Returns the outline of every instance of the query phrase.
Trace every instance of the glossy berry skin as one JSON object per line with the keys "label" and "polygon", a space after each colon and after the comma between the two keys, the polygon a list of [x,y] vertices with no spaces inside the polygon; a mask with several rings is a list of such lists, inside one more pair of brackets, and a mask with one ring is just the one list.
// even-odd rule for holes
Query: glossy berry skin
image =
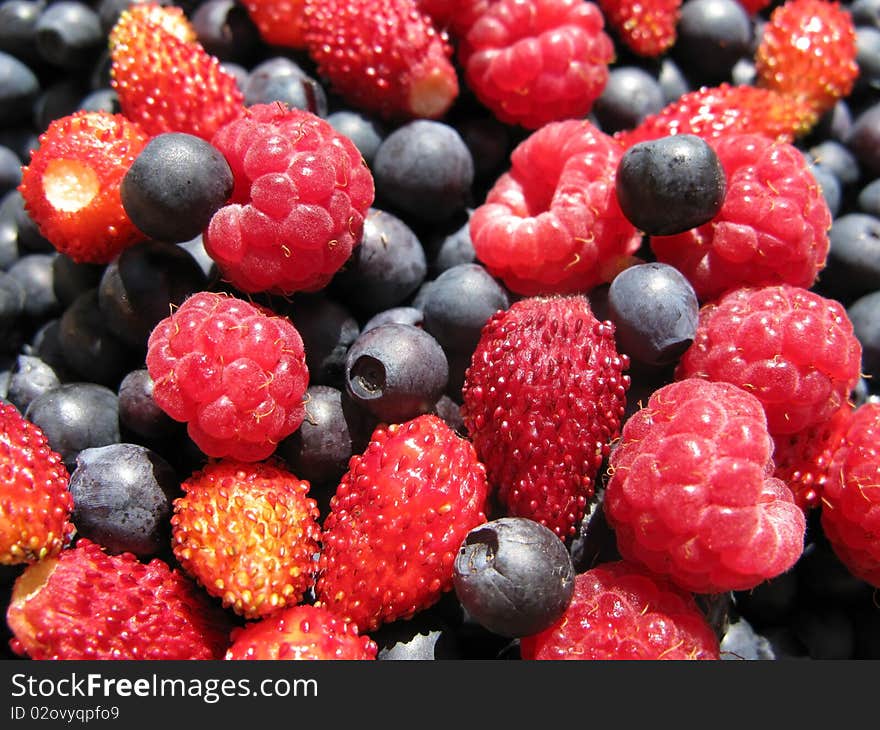
{"label": "glossy berry skin", "polygon": [[327,116],[327,100],[325,91],[319,82],[307,74],[300,65],[284,56],[274,56],[264,61],[251,69],[241,87],[243,91],[245,105],[249,107],[259,104],[268,104],[280,102],[291,108],[301,109],[323,117]]}
{"label": "glossy berry skin", "polygon": [[611,68],[607,84],[593,106],[592,113],[601,129],[608,134],[613,134],[619,131],[633,128],[649,115],[659,113],[666,104],[666,98],[662,87],[657,78],[646,70],[636,65],[624,65]]}
{"label": "glossy berry skin", "polygon": [[688,69],[689,76],[695,87],[723,82],[731,79],[732,71],[738,60],[750,57],[752,48],[752,24],[747,12],[737,0],[689,0],[682,5],[677,27],[677,40],[671,52],[682,68]]}
{"label": "glossy berry skin", "polygon": [[63,68],[85,68],[96,62],[103,44],[104,38],[98,14],[88,5],[77,0],[65,0],[52,4],[41,13],[34,27],[36,48],[40,56],[51,65]]}
{"label": "glossy berry skin", "polygon": [[454,563],[454,585],[456,596],[470,616],[488,630],[503,636],[520,637],[537,633],[547,628],[561,616],[571,600],[574,589],[574,569],[564,543],[548,528],[527,518],[505,517],[477,526],[466,536]]}
{"label": "glossy berry skin", "polygon": [[830,210],[802,154],[792,144],[775,142],[758,135],[730,135],[712,142],[728,182],[720,211],[708,223],[676,235],[651,237],[651,247],[658,260],[672,265],[686,274],[702,303],[716,299],[726,291],[737,287],[786,284],[806,288],[810,288],[825,265],[829,247]]}
{"label": "glossy berry skin", "polygon": [[360,334],[360,327],[349,309],[323,292],[298,294],[289,308],[288,316],[302,337],[310,383],[342,388],[344,381],[345,362],[348,350]]}
{"label": "glossy berry skin", "polygon": [[279,661],[302,660],[375,660],[378,646],[368,635],[359,636],[355,626],[345,621],[329,610],[311,605],[299,605],[283,609],[272,616],[235,630],[231,637],[232,642],[224,657],[227,660],[272,660]]}
{"label": "glossy berry skin", "polygon": [[318,604],[351,621],[362,632],[374,630],[382,624],[409,617],[437,602],[453,585],[453,561],[462,541],[472,528],[486,521],[488,490],[485,468],[478,460],[470,442],[459,437],[436,415],[423,415],[404,423],[378,427],[364,453],[351,459],[349,470],[343,477],[330,504],[330,512],[324,522],[316,593]]}
{"label": "glossy berry skin", "polygon": [[826,422],[847,400],[859,377],[862,348],[853,333],[853,326],[841,304],[804,289],[787,285],[734,289],[713,304],[703,305],[694,343],[684,354],[676,370],[676,379],[696,377],[735,384],[757,397],[766,412],[768,429],[772,435],[791,434]]}
{"label": "glossy berry skin", "polygon": [[43,234],[57,250],[77,262],[106,263],[128,246],[146,237],[128,218],[121,201],[120,186],[125,173],[148,141],[146,133],[137,125],[125,117],[101,112],[77,112],[52,122],[40,138],[40,144],[23,171],[19,188],[27,211]]}
{"label": "glossy berry skin", "polygon": [[661,56],[673,46],[677,37],[677,28],[682,0],[651,0],[647,2],[638,2],[634,0],[599,0],[598,4],[606,18],[609,26],[629,49],[638,55],[652,58]]}
{"label": "glossy berry skin", "polygon": [[880,219],[876,215],[859,212],[851,212],[835,218],[829,232],[830,245],[826,267],[821,283],[823,290],[833,294],[844,303],[880,289]]}
{"label": "glossy berry skin", "polygon": [[565,613],[553,626],[536,635],[522,638],[520,643],[523,660],[714,660],[720,658],[718,640],[691,595],[663,579],[657,577],[630,563],[615,561],[602,564],[576,576],[573,598]]}
{"label": "glossy berry skin", "polygon": [[548,122],[585,116],[607,82],[608,66],[614,55],[612,40],[604,31],[604,18],[597,5],[576,0],[498,0],[479,16],[467,34],[461,55],[467,83],[477,96],[502,122],[536,130]]}
{"label": "glossy berry skin", "polygon": [[852,323],[854,333],[862,347],[862,370],[865,378],[880,378],[880,319],[877,314],[880,310],[880,291],[875,291],[861,297],[851,304],[847,310],[847,315]]}
{"label": "glossy berry skin", "polygon": [[354,144],[313,113],[287,108],[281,103],[250,106],[242,118],[221,128],[211,142],[223,154],[233,170],[234,188],[230,203],[215,213],[205,233],[205,246],[226,279],[241,291],[286,294],[323,288],[351,254],[363,233],[363,220],[374,198],[373,178]]}
{"label": "glossy berry skin", "polygon": [[24,418],[13,405],[0,403],[0,503],[0,565],[11,565],[33,562],[57,555],[72,537],[75,529],[70,519],[74,501],[67,489],[69,474],[59,454],[52,449],[40,428]]}
{"label": "glossy berry skin", "polygon": [[308,385],[308,374],[301,338],[289,320],[271,315],[239,298],[202,291],[187,299],[174,313],[160,322],[149,336],[146,364],[154,383],[154,398],[163,410],[176,420],[186,422],[189,436],[210,457],[228,457],[245,461],[261,461],[272,453],[280,440],[294,431],[304,418],[303,396]]}
{"label": "glossy berry skin", "polygon": [[305,47],[304,32],[303,10],[304,4],[303,0],[246,0],[243,4],[260,33],[261,38],[268,44],[297,49]]}
{"label": "glossy berry skin", "polygon": [[30,567],[17,578],[5,617],[14,635],[13,648],[19,654],[35,660],[213,660],[222,658],[232,626],[227,615],[185,576],[156,557],[147,564],[139,562],[132,554],[108,555],[97,544],[81,538],[74,547]]}
{"label": "glossy berry skin", "polygon": [[642,238],[621,212],[614,188],[614,179],[622,151],[613,139],[584,119],[549,123],[525,139],[511,154],[511,168],[499,178],[470,218],[469,231],[478,260],[512,292],[526,296],[582,292],[612,278],[620,261],[638,248]]}
{"label": "glossy berry skin", "polygon": [[676,234],[708,222],[717,214],[723,204],[727,186],[725,172],[712,146],[697,135],[681,134],[668,136],[634,145],[625,152],[619,163],[615,180],[615,190],[623,213],[634,225],[646,234],[662,236]]}
{"label": "glossy berry skin", "polygon": [[584,296],[522,299],[505,311],[496,313],[486,324],[464,379],[462,416],[479,458],[486,466],[490,482],[497,487],[496,497],[508,516],[527,517],[545,525],[565,541],[572,536],[594,491],[594,481],[612,439],[618,435],[630,378],[624,374],[630,360],[616,350],[613,324],[596,320]]}
{"label": "glossy berry skin", "polygon": [[687,590],[701,594],[748,589],[793,567],[803,551],[805,520],[786,484],[772,477],[772,441],[760,402],[753,395],[733,385],[690,378],[662,386],[624,425],[619,443],[610,456],[610,478],[605,492],[605,514],[616,535],[622,558],[640,563]]}

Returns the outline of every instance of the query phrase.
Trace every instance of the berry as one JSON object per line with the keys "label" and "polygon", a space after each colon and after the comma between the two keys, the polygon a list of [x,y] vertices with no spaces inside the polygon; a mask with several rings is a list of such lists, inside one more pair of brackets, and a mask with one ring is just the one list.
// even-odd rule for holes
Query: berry
{"label": "berry", "polygon": [[282,294],[322,289],[351,254],[362,236],[364,218],[374,198],[373,178],[353,143],[312,113],[286,107],[281,103],[251,106],[242,118],[221,128],[211,141],[224,155],[232,168],[235,184],[231,201],[214,215],[205,234],[205,248],[232,285],[245,292],[269,291]]}
{"label": "berry", "polygon": [[200,292],[187,299],[176,311],[157,325],[149,337],[146,364],[154,383],[154,397],[159,406],[175,420],[186,422],[189,436],[210,457],[228,457],[244,461],[259,461],[271,455],[280,440],[296,430],[304,418],[303,397],[308,385],[308,375],[301,337],[289,320],[269,314],[240,299],[209,292]]}
{"label": "berry", "polygon": [[4,127],[11,126],[27,120],[31,112],[32,106],[40,91],[40,83],[37,77],[30,68],[17,58],[5,52],[0,51],[0,113],[0,123]]}
{"label": "berry", "polygon": [[594,103],[592,113],[601,129],[608,134],[613,134],[619,131],[633,128],[644,120],[648,115],[659,113],[666,104],[664,92],[657,78],[640,67],[631,65],[612,68],[609,73],[608,81],[602,93]]}
{"label": "berry", "polygon": [[284,609],[272,616],[235,630],[232,635],[232,643],[225,655],[226,660],[375,660],[377,651],[377,644],[368,636],[359,636],[355,625],[344,621],[326,609],[310,605],[300,605]]}
{"label": "berry", "polygon": [[49,364],[43,362],[40,358],[26,355],[19,355],[14,365],[10,370],[6,398],[23,414],[31,402],[39,395],[59,385],[60,381],[58,374]]}
{"label": "berry", "polygon": [[447,30],[456,39],[461,41],[479,17],[495,0],[418,0],[419,9],[430,17],[436,28]]}
{"label": "berry", "polygon": [[70,519],[73,501],[67,487],[69,474],[60,457],[51,447],[45,435],[37,425],[24,418],[13,405],[0,404],[0,530],[0,565],[36,562],[57,555],[72,537],[75,531]]}
{"label": "berry", "polygon": [[599,0],[598,4],[606,18],[609,26],[626,46],[637,55],[647,57],[658,57],[664,54],[675,44],[682,0],[650,0],[650,2],[637,2],[633,0]]}
{"label": "berry", "polygon": [[6,615],[7,622],[14,635],[13,646],[16,652],[35,660],[213,660],[222,658],[231,626],[228,617],[181,573],[157,558],[144,565],[130,553],[114,556],[106,554],[97,544],[81,538],[74,548],[62,551],[57,558],[49,558],[27,568],[16,580]]}
{"label": "berry", "polygon": [[39,148],[33,152],[29,164],[22,170],[22,181],[19,187],[27,211],[39,228],[40,233],[48,239],[56,249],[78,262],[107,263],[129,245],[145,238],[128,217],[121,202],[120,187],[125,173],[149,139],[140,127],[123,116],[97,112],[77,112],[52,122],[40,138]]}
{"label": "berry", "polygon": [[819,187],[800,151],[788,143],[774,142],[762,136],[733,134],[714,140],[712,144],[724,170],[727,182],[723,204],[717,214],[706,224],[672,236],[651,236],[651,247],[658,260],[673,265],[685,274],[702,302],[716,299],[726,291],[741,286],[760,286],[784,284],[807,288],[813,285],[826,260],[829,248],[828,231],[831,225],[831,214]]}
{"label": "berry", "polygon": [[660,387],[624,425],[619,443],[611,454],[604,506],[609,525],[614,529],[620,554],[692,592],[709,593],[748,589],[791,568],[803,552],[805,517],[795,504],[792,493],[781,480],[772,477],[772,441],[760,402],[753,395],[731,384],[689,378]]}
{"label": "berry", "polygon": [[848,149],[854,154],[863,170],[872,175],[880,176],[880,102],[862,110],[855,118],[845,137],[845,143]]}
{"label": "berry", "polygon": [[304,0],[244,0],[243,4],[252,20],[257,27],[263,40],[268,44],[297,49],[305,48],[304,25]]}
{"label": "berry", "polygon": [[859,212],[851,212],[835,218],[829,231],[829,248],[827,266],[819,282],[823,290],[843,301],[860,297],[880,289],[880,217]]}
{"label": "berry", "polygon": [[129,432],[139,439],[158,440],[175,433],[174,422],[156,403],[153,397],[153,381],[145,367],[131,371],[125,375],[120,383],[117,394],[118,400],[118,413],[120,428],[123,433]]}
{"label": "berry", "polygon": [[308,495],[310,484],[294,476],[277,461],[249,464],[228,459],[210,463],[182,483],[183,496],[174,501],[171,523],[173,551],[182,568],[204,586],[208,593],[221,599],[224,606],[249,619],[264,617],[299,602],[313,583],[317,565],[314,559],[320,549],[317,504]]}
{"label": "berry", "polygon": [[688,0],[682,4],[677,30],[678,38],[671,52],[683,68],[687,68],[691,79],[696,85],[721,83],[731,78],[732,71],[737,61],[749,57],[752,46],[752,23],[745,9],[737,0]]}
{"label": "berry", "polygon": [[234,62],[249,64],[258,49],[260,31],[251,18],[246,8],[235,0],[204,0],[192,12],[191,22],[199,42],[208,53],[220,59],[225,70],[230,71],[225,63]]}
{"label": "berry", "polygon": [[458,79],[451,61],[452,51],[446,33],[436,30],[414,0],[303,0],[305,44],[321,75],[328,79],[334,90],[352,106],[387,119],[438,118],[445,114],[459,93]]}
{"label": "berry", "polygon": [[341,109],[327,115],[327,122],[339,133],[350,139],[358,149],[367,164],[372,166],[377,151],[386,135],[384,128],[378,122],[363,114],[352,110]]}
{"label": "berry", "polygon": [[64,68],[85,68],[96,62],[104,41],[104,35],[98,14],[85,3],[74,0],[62,0],[47,7],[40,15],[34,27],[34,39],[39,56],[52,65]]}
{"label": "berry", "polygon": [[660,660],[711,660],[720,658],[718,641],[692,596],[666,581],[643,571],[637,566],[618,561],[600,565],[576,576],[572,601],[563,615],[554,625],[536,635],[521,639],[521,653],[525,660]]}
{"label": "berry", "polygon": [[5,197],[8,192],[17,189],[21,181],[21,161],[16,153],[5,146],[0,146],[0,198]]}
{"label": "berry", "polygon": [[490,631],[504,636],[519,637],[535,634],[547,628],[559,618],[570,603],[574,589],[574,568],[564,543],[551,530],[529,519],[507,516],[476,527],[467,534],[454,563],[454,588],[457,597],[470,616]]}
{"label": "berry", "polygon": [[527,517],[545,525],[565,541],[573,534],[594,491],[594,481],[610,443],[618,434],[630,377],[622,375],[630,361],[616,351],[612,324],[598,321],[583,296],[522,299],[505,311],[496,313],[486,324],[466,374],[462,395],[462,417],[480,460],[485,464],[490,483],[498,487],[496,496],[509,516]]}
{"label": "berry", "polygon": [[795,433],[824,423],[846,402],[859,377],[862,348],[853,333],[853,326],[841,304],[804,289],[787,285],[736,289],[701,309],[698,328],[693,344],[683,355],[675,373],[678,379],[696,377],[735,384],[757,397],[764,408],[770,433],[774,436]]}
{"label": "berry", "polygon": [[276,56],[266,60],[251,69],[242,85],[245,105],[249,107],[261,104],[269,104],[280,102],[289,107],[307,111],[324,118],[327,114],[327,100],[325,91],[318,81],[307,74],[300,65],[284,56]]}
{"label": "berry", "polygon": [[420,328],[424,328],[424,315],[421,309],[407,306],[401,306],[383,310],[372,317],[363,325],[362,334],[379,326],[387,324],[398,324],[409,325]]}
{"label": "berry", "polygon": [[477,257],[492,275],[501,279],[511,292],[524,295],[583,292],[613,277],[620,260],[632,254],[639,246],[642,238],[621,212],[614,187],[614,179],[622,150],[614,141],[587,121],[570,120],[549,123],[520,143],[512,153],[510,170],[502,175],[470,218],[470,234]]}
{"label": "berry", "polygon": [[488,491],[485,471],[470,443],[456,435],[444,422],[434,415],[423,415],[404,423],[377,428],[364,453],[351,459],[350,467],[330,503],[330,512],[324,522],[316,594],[319,604],[351,621],[361,631],[372,631],[382,624],[409,617],[437,602],[443,593],[453,588],[453,565],[456,553],[469,530],[485,521]]}
{"label": "berry", "polygon": [[880,378],[880,316],[880,291],[875,291],[861,297],[851,304],[846,313],[853,326],[853,332],[862,347],[862,367],[865,377],[875,379]]}

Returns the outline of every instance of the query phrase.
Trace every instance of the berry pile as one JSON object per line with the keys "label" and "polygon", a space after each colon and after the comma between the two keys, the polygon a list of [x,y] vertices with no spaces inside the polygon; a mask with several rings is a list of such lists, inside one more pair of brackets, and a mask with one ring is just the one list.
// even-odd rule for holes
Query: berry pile
{"label": "berry pile", "polygon": [[880,326],[880,15],[873,0],[200,0],[177,5],[146,0],[0,0],[0,484],[0,656],[39,659],[858,659],[880,657]]}

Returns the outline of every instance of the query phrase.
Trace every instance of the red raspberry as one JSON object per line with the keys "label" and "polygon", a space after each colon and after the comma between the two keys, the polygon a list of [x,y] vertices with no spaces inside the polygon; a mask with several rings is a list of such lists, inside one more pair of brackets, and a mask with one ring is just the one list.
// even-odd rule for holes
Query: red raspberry
{"label": "red raspberry", "polygon": [[622,151],[610,137],[585,120],[568,120],[547,124],[518,145],[511,155],[511,169],[500,177],[488,194],[485,203],[476,209],[470,219],[469,229],[477,257],[493,275],[503,280],[510,290],[523,295],[576,293],[585,291],[604,281],[610,281],[619,269],[620,261],[633,253],[641,243],[641,235],[622,213],[615,190],[615,174]]}
{"label": "red raspberry", "polygon": [[273,453],[279,441],[294,432],[304,419],[304,396],[309,381],[301,337],[289,320],[267,314],[253,305],[233,297],[209,292],[199,292],[186,300],[174,313],[157,324],[149,337],[146,364],[154,383],[153,398],[162,410],[176,420],[187,422],[189,435],[204,453],[212,457],[228,457],[244,461],[260,461]]}
{"label": "red raspberry", "polygon": [[583,296],[523,299],[493,316],[484,327],[462,387],[462,417],[481,461],[486,465],[490,483],[498,488],[497,497],[509,515],[529,518],[548,526],[564,541],[572,536],[594,491],[594,481],[611,441],[618,435],[630,378],[622,374],[629,364],[628,358],[617,353],[611,322],[599,323]]}
{"label": "red raspberry", "polygon": [[691,595],[665,580],[651,575],[636,565],[618,561],[603,564],[576,576],[573,598],[567,610],[555,625],[538,634],[520,639],[522,659],[530,660],[720,660],[720,650],[717,638]]}
{"label": "red raspberry", "polygon": [[29,165],[23,168],[19,187],[26,209],[44,237],[60,252],[80,263],[107,264],[124,249],[146,237],[130,220],[122,205],[120,187],[126,172],[150,139],[139,126],[118,114],[80,111],[52,121],[39,140],[39,147],[32,152]]}
{"label": "red raspberry", "polygon": [[468,85],[480,100],[503,122],[536,130],[550,121],[585,117],[605,87],[608,77],[608,65],[614,58],[613,42],[604,31],[604,17],[596,4],[579,0],[498,0],[480,15],[467,34],[462,51],[462,60]]}
{"label": "red raspberry", "polygon": [[811,287],[826,264],[832,216],[821,190],[802,153],[792,145],[752,134],[734,134],[715,140],[712,144],[724,169],[728,188],[721,209],[709,223],[676,235],[651,237],[650,245],[658,260],[673,265],[687,277],[701,301],[715,300],[727,290],[743,286],[760,286],[785,283],[806,288]]}
{"label": "red raspberry", "polygon": [[880,404],[869,402],[856,409],[833,456],[822,498],[821,524],[824,532],[838,557],[854,576],[880,588]]}
{"label": "red raspberry", "polygon": [[241,291],[286,294],[323,288],[347,259],[362,236],[364,218],[374,198],[374,180],[359,151],[349,138],[336,132],[329,123],[311,113],[277,103],[251,106],[243,117],[221,128],[211,141],[230,162],[235,184],[230,203],[215,213],[205,233],[205,248],[228,280]]}
{"label": "red raspberry", "polygon": [[434,415],[423,415],[404,423],[377,427],[364,453],[351,459],[349,470],[343,477],[330,503],[330,512],[324,523],[316,594],[319,604],[353,622],[360,631],[372,631],[384,623],[409,617],[437,602],[443,593],[453,588],[453,563],[462,542],[471,529],[485,522],[488,491],[485,468],[478,460],[470,442],[458,436],[444,421]]}
{"label": "red raspberry", "polygon": [[792,568],[804,549],[805,518],[785,484],[772,476],[772,442],[760,402],[751,394],[731,384],[692,378],[664,385],[624,424],[621,440],[611,454],[604,506],[608,523],[615,531],[619,552],[625,559],[636,561],[687,590],[699,593],[715,593],[749,589]]}
{"label": "red raspberry", "polygon": [[770,433],[775,436],[795,433],[825,423],[848,399],[860,376],[861,348],[845,310],[839,302],[791,285],[734,289],[714,303],[702,306],[694,342],[681,358],[675,374],[678,379],[696,377],[732,383],[752,393],[763,404]]}
{"label": "red raspberry", "polygon": [[305,49],[304,6],[304,0],[243,0],[242,4],[259,31],[263,40],[268,44],[297,49]]}
{"label": "red raspberry", "polygon": [[597,0],[609,23],[626,46],[639,55],[647,57],[657,57],[669,50],[674,44],[676,39],[678,18],[682,0]]}

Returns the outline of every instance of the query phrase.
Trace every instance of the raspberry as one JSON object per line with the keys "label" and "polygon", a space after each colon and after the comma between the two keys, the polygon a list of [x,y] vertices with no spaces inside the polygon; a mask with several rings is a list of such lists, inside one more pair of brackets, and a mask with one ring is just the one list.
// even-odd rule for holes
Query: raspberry
{"label": "raspberry", "polygon": [[154,383],[153,397],[158,405],[173,418],[187,423],[188,433],[199,448],[210,457],[228,457],[244,461],[258,461],[269,457],[280,441],[298,428],[305,415],[303,398],[309,382],[301,336],[288,319],[267,314],[255,306],[234,297],[208,292],[199,292],[186,300],[174,313],[157,324],[149,337],[146,364]]}
{"label": "raspberry", "polygon": [[805,288],[812,287],[827,261],[832,216],[821,190],[800,151],[788,143],[776,142],[759,135],[734,133],[712,142],[727,179],[727,189],[720,211],[707,223],[675,235],[650,237],[650,245],[658,260],[675,266],[688,278],[702,302],[716,299],[727,290],[742,286],[760,286],[786,283]]}
{"label": "raspberry", "polygon": [[612,139],[587,121],[568,120],[547,124],[519,144],[511,155],[511,169],[500,177],[471,217],[469,228],[477,258],[512,291],[526,296],[583,292],[605,281],[610,281],[617,272],[621,260],[633,253],[641,243],[640,234],[621,212],[615,191],[615,174],[622,152]]}
{"label": "raspberry", "polygon": [[858,381],[861,362],[861,345],[854,336],[852,325],[841,303],[790,284],[766,287],[734,289],[716,302],[702,306],[695,341],[682,357],[675,374],[678,379],[697,377],[732,383],[755,395],[764,407],[770,433],[775,436],[795,433],[824,423],[843,406]]}
{"label": "raspberry", "polygon": [[640,56],[651,57],[661,56],[673,46],[676,40],[678,19],[682,0],[598,0],[598,5],[602,10],[609,24],[627,47]]}
{"label": "raspberry", "polygon": [[806,519],[785,484],[772,476],[772,442],[760,402],[749,393],[733,385],[690,378],[662,386],[624,425],[619,443],[611,454],[604,506],[609,525],[614,529],[621,557],[640,563],[691,592],[710,593],[749,589],[790,569],[802,554]]}
{"label": "raspberry", "polygon": [[467,34],[461,55],[467,82],[478,98],[503,122],[536,130],[550,121],[585,117],[608,82],[608,65],[614,58],[613,42],[604,31],[604,17],[596,4],[579,0],[498,0],[480,15]]}
{"label": "raspberry", "polygon": [[520,643],[523,660],[718,660],[720,656],[718,640],[691,595],[665,580],[651,575],[636,565],[621,561],[602,564],[576,576],[574,595],[567,610],[555,625],[535,635],[521,638]]}
{"label": "raspberry", "polygon": [[594,491],[594,481],[611,441],[618,435],[629,378],[622,374],[630,362],[617,352],[611,322],[598,322],[583,296],[523,299],[493,316],[484,327],[462,387],[462,417],[481,461],[486,465],[490,483],[498,487],[497,498],[511,516],[527,517],[545,525],[564,540],[572,536]]}
{"label": "raspberry", "polygon": [[374,198],[373,178],[357,148],[348,138],[336,132],[326,121],[307,111],[288,109],[281,103],[250,106],[244,117],[221,128],[211,141],[229,161],[235,184],[230,204],[221,208],[212,218],[205,235],[205,248],[227,279],[241,291],[287,294],[324,288],[361,239],[364,218]]}

